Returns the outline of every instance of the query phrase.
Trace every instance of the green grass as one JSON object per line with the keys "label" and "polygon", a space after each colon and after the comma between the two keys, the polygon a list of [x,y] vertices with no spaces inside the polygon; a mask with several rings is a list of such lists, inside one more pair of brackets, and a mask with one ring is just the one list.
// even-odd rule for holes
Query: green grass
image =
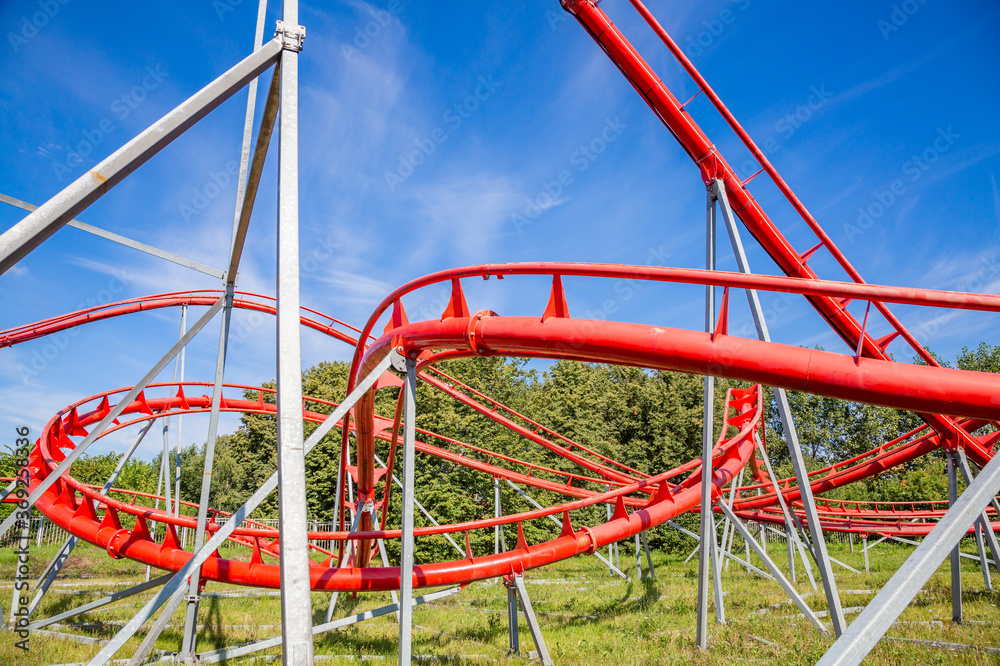
{"label": "green grass", "polygon": [[[697,559],[685,564],[681,556],[655,555],[656,578],[627,581],[612,577],[596,558],[577,558],[526,574],[528,591],[555,664],[708,664],[753,663],[812,664],[824,654],[833,639],[818,634],[790,602],[762,614],[758,611],[787,599],[777,584],[745,573],[735,562],[724,575],[726,625],[718,626],[711,617],[709,649],[704,654],[694,647]],[[452,596],[414,609],[413,649],[415,655],[441,655],[461,664],[528,663],[527,658],[506,658],[508,640],[505,589],[495,582],[479,582]],[[886,636],[1000,648],[1000,592],[985,592],[978,562],[963,560],[966,625],[951,623],[950,570],[945,562]],[[201,601],[199,651],[270,637],[280,632],[280,601],[276,595],[237,598],[207,597]],[[79,546],[55,586],[63,590],[90,591],[86,595],[49,593],[35,617],[46,617],[116,590],[105,582],[142,581],[145,568],[127,560],[112,561],[104,552],[89,546]],[[398,631],[392,614],[317,637],[315,654],[335,657],[322,663],[357,663],[360,656],[385,656],[394,661]],[[833,556],[862,571],[857,574],[835,567],[844,608],[866,605],[874,595],[846,590],[879,590],[913,549],[884,543],[870,551],[872,574],[863,574],[863,558],[843,544],[829,544]],[[32,665],[87,661],[99,648],[33,633],[28,654],[16,649],[12,633],[0,635],[0,663]],[[997,664],[998,657],[977,651],[960,652],[883,640],[865,662],[873,664]],[[107,639],[151,596],[149,592],[69,620],[91,624],[56,628],[61,632]],[[341,594],[336,617],[344,617],[389,603],[388,593],[355,597]],[[181,637],[182,608],[157,643],[157,649],[176,651]],[[32,548],[31,568],[36,576],[54,553],[55,547]],[[12,580],[13,551],[0,549],[0,581]],[[314,620],[322,623],[329,595],[313,594]],[[522,653],[535,649],[522,617],[519,636]],[[634,573],[634,555],[629,545],[622,545],[622,566]],[[821,589],[806,598],[814,610],[826,610]],[[210,584],[205,592],[247,591],[243,588]],[[0,604],[9,612],[10,586],[0,589]],[[772,554],[784,570],[784,548],[771,545]],[[129,656],[142,636],[134,638],[117,656]],[[797,587],[801,593],[812,592],[807,580],[800,577]],[[260,654],[277,655],[278,648]],[[91,580],[91,585],[68,587]],[[971,541],[964,550],[974,552]]]}

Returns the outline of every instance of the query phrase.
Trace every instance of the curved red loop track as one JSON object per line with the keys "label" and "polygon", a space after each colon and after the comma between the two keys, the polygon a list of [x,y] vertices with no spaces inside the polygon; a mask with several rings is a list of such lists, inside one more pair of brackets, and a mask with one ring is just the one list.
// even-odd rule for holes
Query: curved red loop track
{"label": "curved red loop track", "polygon": [[[956,422],[970,433],[1000,416],[990,399],[995,376],[957,370],[862,359],[719,335],[661,327],[570,319],[566,317],[500,317],[486,311],[472,315],[459,309],[458,315],[421,323],[390,322],[387,333],[364,348],[352,370],[362,375],[393,347],[420,359],[421,379],[583,468],[584,474],[569,473],[513,458],[424,431],[422,436],[448,443],[448,449],[421,440],[417,451],[487,474],[567,496],[568,502],[545,509],[452,525],[417,529],[417,537],[492,528],[495,524],[516,524],[520,547],[507,553],[420,565],[415,572],[415,586],[463,583],[544,565],[603,546],[659,524],[697,506],[700,496],[700,463],[696,460],[669,471],[647,476],[563,438],[436,370],[433,363],[450,357],[500,354],[600,361],[704,374],[725,367],[728,376],[832,395],[849,395],[872,403],[948,412],[962,417]],[[194,518],[160,511],[112,497],[77,482],[67,473],[39,500],[38,507],[56,524],[117,557],[128,557],[163,569],[178,570],[192,555],[179,546],[177,529],[195,527]],[[31,487],[47,477],[70,447],[110,410],[113,398],[125,393],[126,388],[83,399],[51,418],[30,457]],[[718,495],[755,456],[756,440],[762,435],[760,390],[757,385],[727,394],[727,421],[738,433],[717,443],[712,491]],[[933,432],[913,432],[861,456],[813,473],[813,489],[819,493],[876,474],[942,446],[942,438]],[[820,506],[824,528],[861,533],[919,535],[931,526],[906,520],[939,517],[944,507],[868,507],[835,502]],[[156,308],[215,303],[216,292],[190,292],[158,295],[94,308],[0,333],[0,346],[15,344],[84,323]],[[264,559],[277,556],[277,531],[250,523],[234,531],[233,540],[253,548],[250,563],[212,557],[201,571],[206,579],[275,588],[279,581],[279,566]],[[151,418],[210,410],[208,384],[150,385],[105,434]],[[340,560],[333,551],[312,546],[324,559],[314,567],[312,587],[325,590],[378,590],[399,587],[398,568],[371,568],[361,559],[342,569],[331,566]],[[376,439],[390,442],[398,424],[374,413],[372,394],[356,408],[349,429],[357,434],[359,468]],[[545,264],[458,268],[459,275],[537,273],[606,276],[635,268]],[[775,486],[762,477],[759,484],[738,489],[735,508],[742,516],[777,523]],[[267,389],[226,385],[221,409],[242,413],[274,413]],[[361,332],[313,311],[303,311],[302,324],[351,344],[367,335],[382,312],[378,312]],[[373,538],[398,538],[399,530],[380,530],[370,523],[356,531],[312,532],[313,541],[357,541],[362,554]],[[563,533],[544,544],[526,544],[519,524],[551,515],[563,515]],[[617,509],[608,523],[574,530],[571,513],[598,503],[612,503]],[[999,311],[1000,302],[964,294],[929,294],[924,302]],[[738,284],[745,276],[664,271],[651,278],[667,281],[710,280]],[[978,463],[989,459],[997,433],[980,437],[967,450]],[[241,293],[235,306],[273,314],[273,300]],[[318,423],[335,405],[327,401],[307,399],[304,419]],[[450,273],[408,284],[385,300],[383,311],[409,291],[443,279],[459,280]],[[789,503],[799,495],[788,479],[777,482]],[[893,298],[919,298],[890,288],[865,286]],[[799,285],[782,277],[770,287],[792,290]],[[814,283],[809,287],[835,291],[851,285]],[[375,487],[359,484],[359,496],[375,496]],[[606,483],[612,490],[601,493],[586,487]],[[928,387],[917,395],[906,393],[908,385]],[[387,379],[380,387],[399,385]]]}

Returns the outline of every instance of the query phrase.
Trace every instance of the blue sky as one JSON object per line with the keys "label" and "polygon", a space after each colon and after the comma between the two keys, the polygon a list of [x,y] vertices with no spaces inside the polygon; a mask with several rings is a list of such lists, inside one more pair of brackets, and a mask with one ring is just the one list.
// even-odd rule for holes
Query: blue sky
{"label": "blue sky", "polygon": [[[413,277],[444,268],[483,262],[554,260],[699,267],[704,261],[704,190],[693,164],[583,29],[553,1],[494,3],[347,0],[301,6],[307,37],[301,57],[301,239],[303,260],[331,254],[303,273],[301,303],[358,325],[389,290]],[[714,2],[648,4],[868,282],[997,293],[1000,286],[1000,133],[995,110],[1000,104],[1000,6],[992,2],[919,2],[771,3],[723,0]],[[0,3],[0,129],[0,192],[39,205],[251,51],[256,10],[252,0],[125,4],[101,13],[79,0]],[[238,157],[246,93],[237,95],[78,217],[82,220],[221,268],[228,248],[236,188],[227,171]],[[80,397],[136,382],[176,338],[180,313],[160,311],[93,325],[59,341],[41,340],[0,351],[0,430],[29,425],[35,433],[54,412]],[[0,279],[0,330],[77,309],[82,305],[180,289],[218,287],[213,279],[66,228]],[[569,279],[567,289],[572,314],[695,328],[701,323],[701,289]],[[980,340],[998,343],[991,316],[893,308],[918,338],[947,359]],[[275,162],[271,151],[240,275],[240,289],[274,294]],[[253,384],[274,377],[273,326],[236,314],[227,381]],[[681,100],[697,90],[625,0],[605,0],[601,5]],[[467,284],[470,306],[509,315],[541,313],[547,296],[546,281],[525,278]],[[804,300],[763,296],[776,340],[845,351]],[[750,188],[794,246],[803,251],[816,241],[763,175]],[[749,156],[702,95],[687,107],[731,163],[750,175]],[[219,325],[213,322],[188,350],[186,378],[207,381],[213,366]],[[307,331],[303,336],[304,364],[349,357],[349,348]],[[443,305],[443,289],[429,289],[406,302],[412,320],[436,316]],[[751,265],[757,272],[776,272],[768,257],[748,243]],[[844,278],[821,252],[811,262],[822,277]],[[193,417],[184,425],[185,442],[203,441],[203,422]],[[15,224],[25,213],[0,203],[0,230]],[[748,322],[745,302],[737,297],[732,313],[734,331]],[[124,432],[94,446],[94,452],[122,446]],[[732,254],[720,244],[719,267],[734,270]],[[152,456],[160,438],[150,437],[139,455]],[[604,134],[599,155],[580,151]],[[573,176],[560,190],[552,184],[565,169]],[[266,35],[272,34],[278,6],[269,8]],[[906,361],[912,356],[898,341],[890,350]]]}

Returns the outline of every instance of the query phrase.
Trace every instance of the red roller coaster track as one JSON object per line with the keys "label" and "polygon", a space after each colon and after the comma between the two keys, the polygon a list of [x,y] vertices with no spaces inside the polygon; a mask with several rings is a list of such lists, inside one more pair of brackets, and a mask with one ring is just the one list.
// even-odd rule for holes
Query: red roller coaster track
{"label": "red roller coaster track", "polygon": [[[744,380],[752,386],[727,392],[722,429],[713,453],[712,495],[718,498],[748,464],[754,481],[733,491],[733,510],[742,517],[779,524],[785,520],[776,509],[779,495],[794,508],[801,492],[793,479],[771,480],[758,466],[758,442],[764,439],[761,384],[918,412],[927,425],[861,455],[811,473],[812,492],[823,493],[879,474],[937,449],[961,447],[979,466],[988,463],[1000,438],[997,376],[941,367],[890,311],[889,303],[1000,312],[1000,296],[867,285],[665,31],[638,0],[630,0],[732,128],[815,235],[819,244],[805,252],[794,249],[705,133],[594,0],[563,0],[563,5],[591,35],[693,160],[707,186],[720,181],[736,215],[786,276],[761,276],[672,268],[546,263],[483,265],[443,271],[410,282],[387,296],[360,330],[303,307],[301,324],[354,347],[349,390],[393,350],[418,361],[419,378],[456,400],[579,468],[579,473],[566,472],[422,430],[417,452],[488,475],[563,495],[563,504],[507,516],[417,529],[415,535],[465,534],[465,558],[416,566],[413,587],[460,584],[543,566],[616,542],[699,507],[702,493],[700,459],[655,474],[639,471],[570,440],[443,373],[434,365],[446,359],[496,355],[601,362]],[[714,333],[639,324],[571,318],[562,278],[626,278],[666,283],[777,291],[802,295],[856,354],[840,354],[729,336],[724,312]],[[375,412],[375,392],[400,386],[399,380],[387,372],[340,424],[342,452],[346,454],[351,431],[356,435],[356,467],[340,466],[341,482],[351,473],[358,488],[357,504],[371,502],[382,514],[362,512],[358,530],[347,531],[342,510],[338,530],[309,533],[312,541],[338,541],[340,553],[313,545],[324,557],[310,569],[313,590],[384,590],[400,588],[400,568],[370,566],[374,539],[400,537],[400,531],[386,529],[386,510],[400,429],[400,409],[392,418]],[[67,471],[42,495],[37,507],[56,524],[116,557],[126,557],[167,570],[178,571],[192,556],[177,539],[178,528],[195,527],[195,519],[139,505],[147,496],[114,489],[106,493],[76,481]],[[859,503],[820,499],[821,528],[858,534],[925,535],[933,525],[945,510],[940,503]],[[86,398],[63,409],[47,423],[29,458],[30,488],[36,489],[128,389],[118,389]],[[92,308],[0,332],[0,348],[93,322],[159,308],[213,305],[221,292],[201,291],[160,294]],[[502,317],[488,310],[472,312],[465,301],[462,279],[542,275],[552,279],[551,297],[541,316]],[[250,521],[230,538],[253,549],[250,563],[213,556],[200,570],[205,579],[248,585],[278,587],[280,567],[264,557],[277,557],[278,532]],[[210,411],[211,397],[194,394],[206,384],[152,384],[121,412],[121,423],[101,434],[168,415]],[[451,299],[441,318],[409,323],[402,300],[415,291],[441,282],[452,285]],[[267,389],[226,385],[221,410],[238,413],[275,414]],[[504,524],[517,527],[517,548],[504,553],[475,554],[468,533]],[[846,308],[852,299],[869,301],[895,333],[878,340]],[[528,544],[521,524],[549,516],[562,516],[562,532],[544,543]],[[821,248],[830,254],[853,282],[822,281],[807,262]],[[607,523],[574,526],[574,513],[597,504],[611,504],[615,511]],[[927,365],[894,363],[886,349],[897,335],[911,346]],[[237,291],[233,306],[274,315],[274,299]],[[303,418],[319,423],[335,404],[306,398]],[[388,465],[382,469],[376,464],[376,442],[389,443]],[[346,541],[357,544],[348,566],[339,566]],[[215,512],[208,531],[216,531],[223,512]],[[381,337],[374,329],[389,314]]]}

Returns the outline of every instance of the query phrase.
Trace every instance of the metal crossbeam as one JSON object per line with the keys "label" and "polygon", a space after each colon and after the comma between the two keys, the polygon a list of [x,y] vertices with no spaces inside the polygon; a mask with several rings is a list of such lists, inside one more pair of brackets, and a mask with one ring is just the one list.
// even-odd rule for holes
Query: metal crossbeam
{"label": "metal crossbeam", "polygon": [[280,39],[274,39],[257,52],[250,55],[152,125],[0,236],[0,274],[4,273],[122,180],[275,62],[282,50]]}
{"label": "metal crossbeam", "polygon": [[117,601],[159,586],[167,582],[173,574],[169,573],[120,591],[48,618],[41,619],[33,622],[28,625],[29,630],[39,629],[104,606]]}
{"label": "metal crossbeam", "polygon": [[[224,277],[223,271],[180,256],[175,254],[80,221],[72,218],[66,225],[102,238],[188,268],[219,279]],[[37,210],[37,206],[0,193],[0,201],[30,212]]]}
{"label": "metal crossbeam", "polygon": [[818,663],[818,666],[855,666],[862,661],[938,568],[949,553],[960,541],[977,518],[1000,491],[1000,456],[994,456],[921,543]]}
{"label": "metal crossbeam", "polygon": [[765,564],[772,575],[811,623],[820,631],[825,634],[830,633],[797,591],[791,585],[767,554],[756,541],[739,519],[724,502],[720,501],[716,504],[730,520],[752,549]]}

